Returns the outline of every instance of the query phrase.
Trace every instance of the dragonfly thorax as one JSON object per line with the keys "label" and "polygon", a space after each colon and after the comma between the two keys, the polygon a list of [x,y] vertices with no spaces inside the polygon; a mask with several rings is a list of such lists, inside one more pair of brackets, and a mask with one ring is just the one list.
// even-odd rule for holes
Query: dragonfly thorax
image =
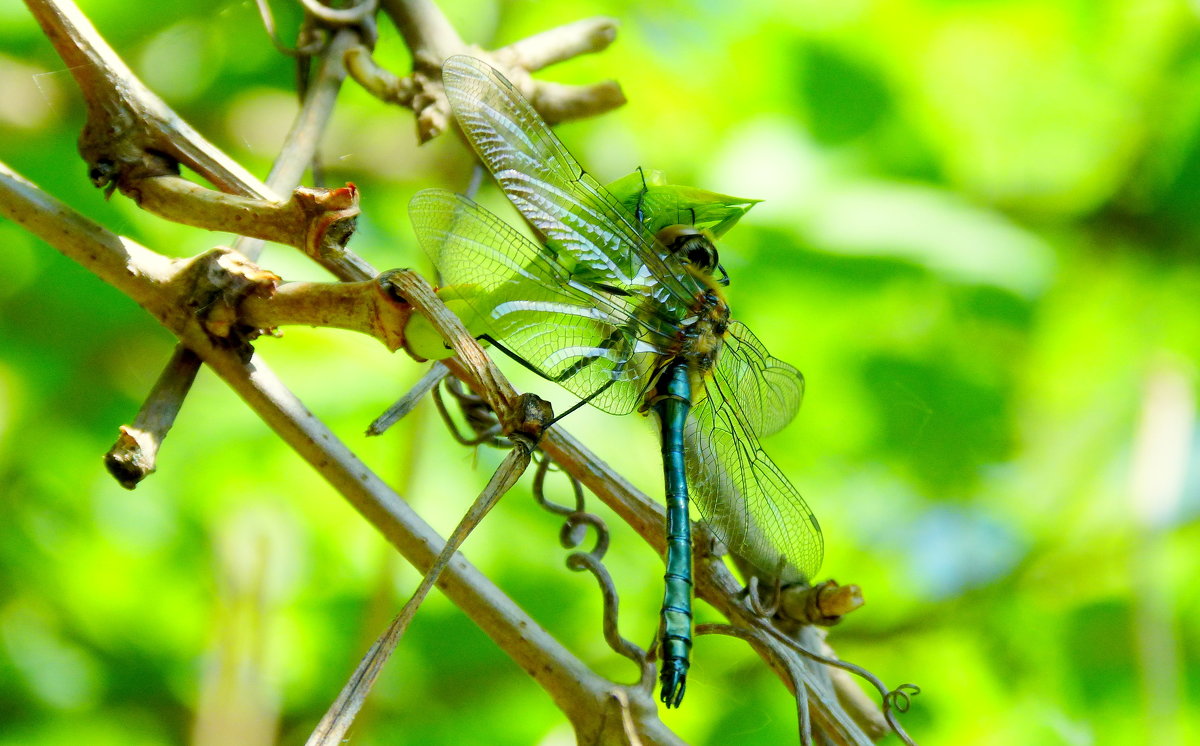
{"label": "dragonfly thorax", "polygon": [[710,289],[701,294],[697,315],[694,322],[683,330],[680,356],[687,360],[694,373],[703,379],[712,368],[720,351],[729,322],[730,312],[723,298],[716,290]]}
{"label": "dragonfly thorax", "polygon": [[705,232],[691,226],[675,225],[664,228],[657,233],[656,237],[666,248],[670,254],[701,275],[711,275],[719,263],[718,252],[710,236]]}
{"label": "dragonfly thorax", "polygon": [[699,295],[685,326],[680,328],[671,354],[665,354],[659,359],[653,382],[647,392],[640,411],[646,412],[658,399],[667,394],[664,387],[668,384],[663,375],[674,363],[682,361],[688,368],[693,398],[704,389],[703,383],[715,366],[729,325],[730,311],[720,292],[715,289],[708,289]]}

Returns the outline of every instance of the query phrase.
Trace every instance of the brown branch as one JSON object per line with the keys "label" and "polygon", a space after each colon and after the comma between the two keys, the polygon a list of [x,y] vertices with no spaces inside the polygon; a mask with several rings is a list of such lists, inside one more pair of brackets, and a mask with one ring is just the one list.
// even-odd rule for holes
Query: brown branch
{"label": "brown branch", "polygon": [[[131,425],[122,427],[122,434],[104,458],[109,469],[123,486],[130,489],[155,470],[157,452],[172,426],[198,370],[199,360],[180,346],[175,351]],[[267,189],[282,191],[294,189],[316,153],[321,135],[330,118],[345,73],[341,61],[344,50],[358,43],[358,36],[353,29],[341,29],[330,40],[319,59],[316,72],[268,178]],[[301,248],[336,276],[345,279],[363,279],[374,276],[375,270],[353,254],[344,250],[358,205],[334,205],[332,214],[299,209],[308,221],[304,228],[289,231],[304,238],[284,242]],[[179,222],[197,224],[193,215],[205,215],[204,203],[237,203],[236,198],[204,189],[173,175],[174,166],[159,156],[149,160],[157,165],[159,175],[131,181],[130,191],[142,206]],[[103,50],[107,57],[116,57],[90,26],[84,28],[74,25],[61,28],[66,40],[58,48],[69,53],[86,45]],[[265,237],[254,224],[242,227],[246,234],[262,236],[256,239],[240,234],[232,246],[253,261],[260,254]],[[234,180],[237,192],[255,208],[272,209],[277,203],[264,200],[252,178],[249,182]],[[198,224],[211,230],[238,230],[239,213],[220,210],[218,219]],[[197,164],[198,171],[216,182],[202,164]],[[175,199],[172,189],[189,195],[187,199]],[[292,202],[304,199],[294,194]]]}
{"label": "brown branch", "polygon": [[116,443],[105,455],[105,467],[124,488],[132,489],[156,468],[156,456],[163,437],[173,425],[179,410],[176,402],[180,402],[194,381],[200,365],[200,357],[180,346],[159,377],[147,398],[145,404],[130,425],[122,425]]}
{"label": "brown branch", "polygon": [[528,73],[581,54],[602,51],[615,39],[617,23],[609,18],[587,19],[546,31],[493,51],[488,51],[463,41],[438,7],[430,0],[381,0],[381,9],[394,20],[412,55],[413,68],[410,76],[401,78],[375,63],[366,45],[347,53],[347,65],[356,81],[382,100],[412,108],[417,119],[418,139],[423,143],[446,130],[453,118],[441,84],[441,66],[447,58],[456,54],[467,54],[486,60],[502,71],[551,124],[600,114],[625,104],[620,87],[613,80],[586,86],[569,86],[534,80]]}
{"label": "brown branch", "polygon": [[108,45],[74,3],[69,0],[26,0],[27,5],[75,79],[87,105],[88,117],[78,145],[97,186],[109,183],[120,173],[145,169],[152,174],[158,171],[155,154],[164,154],[196,171],[222,191],[243,194],[264,199],[276,199],[277,195],[193,129],[140,81]]}
{"label": "brown branch", "polygon": [[843,616],[862,607],[865,602],[860,587],[853,584],[843,586],[831,579],[811,586],[795,585],[784,589],[780,595],[777,611],[781,618],[803,624],[815,624],[823,626],[831,626],[840,622]]}
{"label": "brown branch", "polygon": [[[417,568],[426,572],[445,542],[290,393],[257,356],[246,360],[242,351],[210,336],[201,322],[190,310],[197,276],[212,272],[212,257],[227,256],[229,252],[212,252],[192,260],[171,260],[109,232],[54,200],[0,164],[0,213],[22,225],[141,304],[193,349],[271,428],[329,482]],[[620,686],[596,676],[458,554],[438,583],[451,599],[547,691],[574,726],[581,741],[603,743],[624,742],[622,722],[603,716],[614,690],[623,690],[644,744],[674,744],[681,743],[659,720],[649,692]],[[430,315],[435,324],[457,334],[456,346],[470,364],[457,363],[498,404],[501,388],[512,389],[487,362],[483,370],[474,368],[474,360],[487,357],[453,315],[443,309]],[[411,273],[396,273],[394,287],[403,288],[410,298],[441,305],[426,283]],[[505,406],[508,412],[516,411],[515,403]]]}
{"label": "brown branch", "polygon": [[[133,196],[142,193],[141,181],[174,174],[179,163],[196,172],[215,186],[218,192],[280,203],[279,191],[290,191],[304,169],[291,163],[281,167],[277,161],[275,189],[261,182],[187,124],[135,76],[70,0],[25,0],[74,77],[87,104],[88,116],[78,144],[96,186],[112,185]],[[338,83],[345,75],[341,59],[344,51],[359,42],[356,33],[348,28],[335,34],[324,54],[318,97],[298,117],[288,138],[293,143],[283,153],[291,159],[315,148],[319,133],[330,114]],[[366,280],[378,274],[369,264],[344,249],[346,235],[340,235],[337,245],[308,253],[343,280]],[[216,193],[208,198],[218,211],[226,203]],[[186,206],[173,206],[170,217],[186,215]],[[199,190],[191,190],[192,198],[200,196]],[[171,183],[176,190],[185,189],[177,183]]]}
{"label": "brown branch", "polygon": [[213,231],[233,232],[245,237],[297,247],[320,263],[326,264],[340,253],[352,232],[359,212],[357,189],[352,185],[336,189],[297,188],[287,201],[276,201],[216,192],[174,175],[163,175],[135,180],[125,192],[142,208],[168,220]]}
{"label": "brown branch", "polygon": [[580,55],[602,51],[615,40],[618,24],[614,18],[598,17],[578,21],[528,37],[496,50],[496,56],[506,61],[510,66],[533,72]]}
{"label": "brown branch", "polygon": [[[211,271],[211,260],[171,260],[109,232],[56,201],[0,163],[0,211],[142,305],[202,358],[272,429],[330,483],[418,569],[428,570],[445,542],[283,386],[259,357],[245,359],[241,351],[212,338],[190,310],[196,275]],[[592,673],[462,557],[456,554],[439,583],[449,597],[544,688],[571,721],[582,741],[611,743],[623,724],[603,717],[613,690],[620,687]],[[652,744],[681,743],[657,718],[653,700],[643,690],[625,689],[642,741]],[[422,290],[418,277],[409,275],[396,284],[415,298],[435,297],[427,285]],[[489,372],[466,367],[476,381],[489,382]],[[461,327],[451,314],[435,323]],[[463,329],[459,344],[467,351],[469,337]],[[489,395],[496,396],[496,384],[490,383]]]}
{"label": "brown branch", "polygon": [[411,306],[397,298],[390,286],[377,280],[355,283],[289,283],[279,286],[273,294],[248,296],[238,308],[239,321],[242,325],[265,331],[288,325],[339,328],[363,333],[377,338],[392,352],[404,345],[404,330],[412,310]]}

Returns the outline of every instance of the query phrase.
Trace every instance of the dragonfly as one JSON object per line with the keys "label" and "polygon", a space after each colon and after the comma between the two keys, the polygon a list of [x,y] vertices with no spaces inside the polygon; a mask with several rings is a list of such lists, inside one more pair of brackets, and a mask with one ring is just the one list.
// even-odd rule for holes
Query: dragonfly
{"label": "dragonfly", "polygon": [[[692,553],[689,499],[728,549],[770,575],[786,563],[810,580],[819,568],[824,546],[819,524],[805,501],[760,446],[759,438],[778,431],[795,416],[804,393],[804,378],[796,368],[771,356],[746,326],[732,319],[722,289],[728,282],[713,241],[754,202],[666,184],[639,171],[607,189],[585,171],[521,94],[496,70],[474,57],[452,56],[442,66],[445,91],[462,132],[504,192],[538,236],[535,241],[463,195],[440,189],[421,190],[410,203],[409,213],[416,236],[442,276],[441,296],[476,335],[533,372],[566,388],[581,400],[611,414],[653,413],[659,421],[666,502],[666,567],[660,629],[660,699],[668,708],[680,706],[686,689],[692,643]],[[438,339],[417,352],[427,357],[445,357],[450,353]]]}

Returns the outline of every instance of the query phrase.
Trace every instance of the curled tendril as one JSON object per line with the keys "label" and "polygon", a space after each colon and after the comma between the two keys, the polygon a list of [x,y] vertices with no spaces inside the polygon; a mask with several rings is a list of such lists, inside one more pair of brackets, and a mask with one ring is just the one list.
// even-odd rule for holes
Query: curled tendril
{"label": "curled tendril", "polygon": [[267,0],[256,0],[256,5],[265,30],[270,38],[272,43],[279,52],[289,57],[306,58],[319,54],[327,42],[327,35],[315,33],[312,28],[303,28],[300,35],[303,41],[295,47],[291,47],[282,40],[278,32],[274,17]]}
{"label": "curled tendril", "polygon": [[533,491],[535,498],[543,508],[553,513],[566,516],[584,512],[585,506],[584,494],[580,482],[573,477],[558,469],[556,471],[564,474],[569,480],[572,488],[574,499],[574,507],[570,507],[551,501],[545,497],[544,489],[546,474],[555,466],[550,458],[544,458],[539,463],[534,475]]}
{"label": "curled tendril", "polygon": [[769,618],[774,616],[779,610],[782,597],[782,579],[780,573],[776,573],[773,582],[772,592],[769,602],[764,600],[760,591],[761,582],[759,576],[751,576],[743,591],[747,606],[754,615],[763,618]]}
{"label": "curled tendril", "polygon": [[[567,559],[567,566],[574,571],[588,571],[595,577],[601,589],[603,606],[603,631],[606,642],[613,651],[631,660],[642,669],[642,679],[646,680],[647,656],[644,650],[620,635],[618,623],[619,597],[608,572],[601,561],[601,557],[593,553],[574,552]],[[653,671],[649,675],[653,680]]]}
{"label": "curled tendril", "polygon": [[591,551],[586,554],[598,561],[602,560],[606,553],[610,542],[610,535],[606,525],[601,518],[593,514],[579,511],[568,516],[560,532],[560,539],[564,547],[569,549],[577,547],[581,544],[586,533],[586,528],[590,526],[595,529],[597,537],[596,542]]}
{"label": "curled tendril", "polygon": [[920,687],[911,683],[906,683],[900,685],[891,691],[884,695],[883,700],[885,711],[893,710],[900,713],[906,713],[909,709],[911,705],[911,697],[918,695],[921,691]]}
{"label": "curled tendril", "polygon": [[563,472],[571,486],[574,508],[547,499],[545,492],[546,476],[555,466],[550,458],[543,454],[534,474],[533,493],[539,505],[550,512],[565,517],[560,533],[560,541],[565,548],[572,549],[582,545],[590,526],[595,532],[597,540],[590,551],[574,552],[567,556],[566,565],[575,572],[588,571],[595,577],[602,593],[603,611],[603,629],[606,642],[613,651],[637,664],[642,670],[640,686],[651,687],[654,679],[653,666],[648,663],[646,651],[619,635],[618,623],[619,597],[603,561],[610,543],[610,533],[605,523],[600,517],[586,511],[585,495],[579,481]]}
{"label": "curled tendril", "polygon": [[806,649],[794,640],[775,633],[783,638],[791,649],[816,661],[845,670],[867,681],[879,692],[883,705],[883,714],[890,727],[908,746],[916,746],[894,717],[895,712],[906,712],[909,706],[911,696],[909,690],[915,695],[921,690],[914,684],[903,684],[893,690],[889,690],[876,675],[859,666],[836,658],[824,656]]}
{"label": "curled tendril", "polygon": [[560,540],[563,547],[569,549],[576,548],[583,543],[589,526],[596,530],[597,541],[590,553],[596,560],[601,560],[606,553],[609,545],[609,532],[603,520],[596,515],[586,512],[585,498],[580,482],[564,472],[558,471],[568,478],[574,499],[574,508],[563,505],[547,498],[545,492],[545,479],[547,474],[554,466],[552,459],[543,455],[534,474],[533,494],[539,505],[549,512],[566,517],[560,532]]}
{"label": "curled tendril", "polygon": [[[502,435],[504,428],[484,399],[462,389],[462,383],[454,378],[447,378],[432,389],[431,394],[437,409],[455,440],[464,445],[471,446],[484,444],[500,448],[512,447],[512,443]],[[441,392],[443,387],[454,399],[474,436],[463,435],[448,410]]]}
{"label": "curled tendril", "polygon": [[[763,632],[783,643],[789,650],[820,663],[845,670],[865,680],[880,693],[884,719],[902,741],[910,746],[917,746],[894,717],[895,713],[907,712],[911,703],[911,697],[921,692],[916,684],[906,683],[890,690],[871,672],[855,664],[808,650],[794,639],[769,626],[765,626],[758,631],[726,624],[703,624],[696,627],[696,637],[707,634],[721,634],[731,636],[762,645],[767,645]],[[807,720],[802,713],[802,723]]]}
{"label": "curled tendril", "polygon": [[335,8],[322,4],[316,0],[299,0],[307,14],[328,26],[343,26],[362,25],[372,21],[378,6],[378,0],[362,0],[353,6],[346,8]]}

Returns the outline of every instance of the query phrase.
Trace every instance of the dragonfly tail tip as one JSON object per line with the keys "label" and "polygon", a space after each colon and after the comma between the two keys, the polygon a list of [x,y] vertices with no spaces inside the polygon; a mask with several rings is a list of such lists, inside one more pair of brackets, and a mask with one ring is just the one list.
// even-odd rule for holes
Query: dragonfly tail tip
{"label": "dragonfly tail tip", "polygon": [[[676,665],[665,665],[660,675],[661,687],[661,700],[667,708],[677,707],[681,704],[686,688],[686,669]],[[678,663],[676,660],[670,663]]]}

